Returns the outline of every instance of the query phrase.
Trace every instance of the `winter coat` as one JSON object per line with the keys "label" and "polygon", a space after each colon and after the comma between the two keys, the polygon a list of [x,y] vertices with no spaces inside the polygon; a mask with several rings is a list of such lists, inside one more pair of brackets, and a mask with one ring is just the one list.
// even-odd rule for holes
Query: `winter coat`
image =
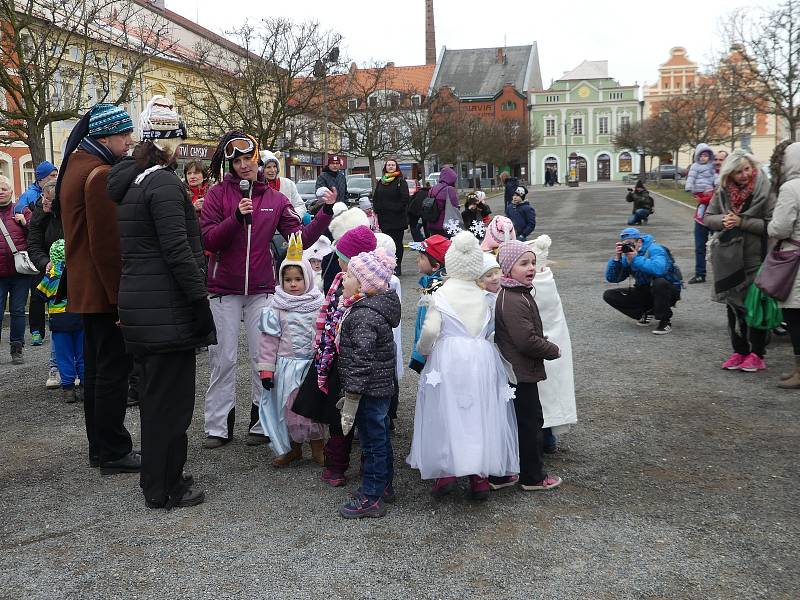
{"label": "winter coat", "polygon": [[503,358],[511,364],[518,383],[534,383],[547,379],[543,360],[553,360],[559,357],[559,348],[544,338],[542,323],[536,303],[527,287],[516,287],[514,288],[500,288],[495,304],[495,342]]}
{"label": "winter coat", "polygon": [[403,230],[408,227],[408,218],[407,213],[410,199],[408,185],[401,173],[390,184],[384,185],[380,180],[376,185],[372,196],[373,209],[378,218],[379,227],[384,231]]}
{"label": "winter coat", "polygon": [[[767,236],[767,226],[772,217],[775,201],[774,196],[769,193],[770,184],[765,174],[759,170],[755,170],[756,181],[752,195],[744,204],[741,213],[742,223],[740,227],[724,232],[722,223],[724,215],[731,211],[727,193],[722,184],[716,191],[705,213],[703,220],[704,225],[715,232],[710,242],[711,261],[713,266],[718,245],[726,243],[729,239],[741,236],[742,240],[741,250],[737,251],[736,259],[742,262],[745,278],[741,285],[736,285],[736,293],[727,298],[717,297],[718,302],[728,301],[739,306],[743,305],[747,289],[754,279],[766,253]],[[719,268],[714,271],[715,290],[719,281],[725,277],[723,269]]]}
{"label": "winter coat", "polygon": [[[783,180],[772,216],[772,220],[768,223],[767,230],[771,240],[775,242],[785,239],[790,239],[800,242],[800,143],[794,143],[787,147],[784,154],[783,173]],[[796,309],[800,308],[800,276],[796,276],[792,290],[788,298],[779,304],[786,308]],[[784,244],[781,249],[788,250],[799,250],[790,244]]]}
{"label": "winter coat", "polygon": [[626,201],[633,203],[632,208],[632,214],[641,209],[646,209],[652,214],[654,203],[652,198],[647,190],[644,190],[640,192],[628,192],[626,196]]}
{"label": "winter coat", "polygon": [[[78,148],[70,158],[68,166],[62,175],[60,191],[60,212],[67,252],[69,312],[84,313],[114,313],[116,308],[121,269],[120,245],[116,205],[107,195],[107,176],[112,166],[96,155]],[[93,170],[100,167],[88,188],[87,181]]]}
{"label": "winter coat", "polygon": [[422,215],[422,202],[428,197],[430,189],[431,188],[421,187],[415,193],[411,199],[408,206],[408,214],[411,219],[419,219]]}
{"label": "winter coat", "polygon": [[322,187],[337,191],[337,201],[347,202],[347,182],[345,173],[341,170],[335,173],[326,167],[321,173],[317,179],[315,189],[319,189]]}
{"label": "winter coat", "polygon": [[619,260],[613,257],[608,261],[605,276],[606,280],[610,283],[620,283],[630,276],[634,277],[636,286],[643,286],[650,285],[655,278],[665,278],[680,289],[681,282],[672,272],[673,263],[666,249],[655,241],[651,235],[645,233],[642,246],[630,265],[626,256],[622,256]]}
{"label": "winter coat", "polygon": [[401,306],[399,298],[393,289],[383,293],[366,297],[354,304],[341,326],[338,369],[342,380],[342,388],[346,393],[367,395],[382,398],[391,398],[396,392],[396,350],[393,333],[393,328],[399,325],[401,317]]}
{"label": "winter coat", "polygon": [[199,225],[194,208],[183,184],[172,169],[160,169],[151,173],[137,184],[135,180],[144,170],[131,158],[121,161],[111,169],[108,179],[108,196],[118,204],[117,212],[121,244],[122,269],[119,290],[119,316],[127,351],[133,355],[183,351],[216,343],[216,334],[200,335],[193,305],[206,299],[205,265]]}
{"label": "winter coat", "polygon": [[249,290],[244,290],[247,248],[247,224],[238,221],[235,215],[241,198],[238,175],[228,172],[220,183],[213,186],[206,195],[201,213],[200,222],[205,249],[211,253],[208,269],[208,291],[214,295],[270,294],[274,292],[275,278],[270,242],[277,231],[287,239],[291,233],[301,231],[304,248],[312,245],[327,228],[332,218],[332,209],[319,210],[311,223],[304,226],[286,196],[272,189],[262,180],[254,181],[252,189],[253,206],[249,269]]}
{"label": "winter coat", "polygon": [[462,221],[465,229],[469,230],[475,220],[485,224],[490,220],[487,218],[491,213],[491,209],[485,204],[477,204],[477,210],[470,210],[466,209],[461,212]]}
{"label": "winter coat", "polygon": [[278,168],[278,191],[287,197],[301,220],[307,211],[305,203],[300,195],[294,182],[290,179],[280,176],[280,162],[272,152],[268,151],[261,151],[260,156],[265,165],[269,161],[275,162]]}
{"label": "winter coat", "polygon": [[50,262],[50,248],[55,241],[64,237],[63,229],[60,218],[52,212],[44,212],[41,203],[37,203],[31,217],[28,230],[28,252],[31,259],[38,269],[43,273]]}
{"label": "winter coat", "polygon": [[[16,247],[17,251],[27,250],[27,236],[28,226],[21,226],[14,218],[15,208],[12,202],[4,207],[0,207],[0,216],[10,236],[13,243]],[[15,266],[13,253],[8,244],[4,235],[0,234],[0,277],[10,277],[18,275]]]}
{"label": "winter coat", "polygon": [[38,201],[42,194],[42,189],[37,182],[33,182],[29,186],[20,196],[14,208],[14,212],[21,215],[26,208],[33,210],[35,203]]}
{"label": "winter coat", "polygon": [[535,209],[526,200],[518,204],[510,203],[506,206],[506,215],[512,221],[518,240],[524,240],[535,230],[536,224],[536,216]]}
{"label": "winter coat", "polygon": [[448,202],[452,211],[453,208],[458,215],[459,207],[459,201],[457,192],[455,186],[457,179],[455,171],[449,167],[444,167],[440,173],[439,183],[430,189],[428,196],[435,197],[439,210],[439,215],[436,221],[427,223],[430,235],[437,233],[444,234],[444,223],[446,222]]}
{"label": "winter coat", "polygon": [[[692,193],[701,193],[715,188],[716,170],[714,164],[714,152],[707,144],[701,143],[696,147],[695,154],[695,159],[688,172],[685,187],[686,191]],[[705,164],[698,162],[702,153],[710,153],[710,158]]]}

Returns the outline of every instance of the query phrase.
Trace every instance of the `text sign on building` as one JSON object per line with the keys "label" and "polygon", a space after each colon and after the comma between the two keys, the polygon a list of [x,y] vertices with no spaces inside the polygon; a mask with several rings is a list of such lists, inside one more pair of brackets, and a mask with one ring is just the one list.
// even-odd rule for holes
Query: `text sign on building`
{"label": "text sign on building", "polygon": [[194,144],[184,144],[179,144],[177,154],[179,159],[187,159],[208,160],[213,152],[214,148],[209,146]]}

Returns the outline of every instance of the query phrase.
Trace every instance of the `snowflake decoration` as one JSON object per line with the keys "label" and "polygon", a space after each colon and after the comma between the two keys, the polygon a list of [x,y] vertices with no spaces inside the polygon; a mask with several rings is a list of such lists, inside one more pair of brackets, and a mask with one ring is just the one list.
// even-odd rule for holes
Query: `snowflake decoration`
{"label": "snowflake decoration", "polygon": [[500,399],[507,402],[513,400],[515,397],[515,393],[516,393],[515,389],[510,386],[506,385],[505,388],[500,391]]}
{"label": "snowflake decoration", "polygon": [[452,237],[459,233],[462,229],[461,224],[457,219],[449,219],[444,225],[445,230],[448,236]]}
{"label": "snowflake decoration", "polygon": [[426,376],[426,384],[430,385],[433,387],[435,387],[441,383],[442,379],[441,375],[438,371],[434,369],[429,372]]}
{"label": "snowflake decoration", "polygon": [[485,238],[486,228],[485,224],[481,221],[476,220],[472,222],[472,223],[469,229],[479,240]]}

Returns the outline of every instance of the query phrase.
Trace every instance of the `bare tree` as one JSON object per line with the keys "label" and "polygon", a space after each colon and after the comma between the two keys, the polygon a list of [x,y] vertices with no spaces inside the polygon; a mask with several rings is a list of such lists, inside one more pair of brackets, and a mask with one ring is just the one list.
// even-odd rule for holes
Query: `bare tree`
{"label": "bare tree", "polygon": [[530,127],[516,120],[508,119],[501,119],[487,123],[488,136],[486,140],[486,153],[484,158],[498,167],[509,165],[515,161],[526,163],[531,149],[541,144],[541,134],[537,131],[532,132]]}
{"label": "bare tree", "polygon": [[[447,108],[438,96],[421,97],[416,90],[407,90],[403,95],[408,99],[407,103],[397,114],[397,119],[402,129],[402,150],[422,166],[422,179],[426,177],[425,167],[427,160],[437,154],[437,150],[452,134],[453,129],[451,120],[444,118]],[[414,97],[419,98],[419,102],[415,103]]]}
{"label": "bare tree", "polygon": [[131,100],[135,84],[151,58],[169,55],[174,45],[171,40],[169,24],[157,14],[131,0],[28,0],[24,1],[2,0],[0,4],[0,21],[5,29],[0,49],[0,84],[5,96],[0,103],[0,143],[22,142],[29,147],[34,164],[45,159],[45,132],[51,123],[76,118],[92,104],[103,101],[120,104]]}
{"label": "bare tree", "polygon": [[673,96],[659,103],[659,110],[661,114],[670,114],[673,126],[680,129],[679,137],[683,138],[688,146],[694,147],[700,143],[714,144],[728,141],[731,135],[729,123],[731,102],[720,91],[717,77],[712,75],[694,86],[685,90],[682,94]]}
{"label": "bare tree", "polygon": [[763,111],[774,114],[786,122],[792,142],[797,140],[797,129],[800,124],[800,0],[785,0],[776,7],[756,15],[751,7],[733,12],[722,24],[723,35],[730,48],[736,50],[738,67],[731,74],[741,76],[739,90],[743,90],[745,84],[750,84],[750,89],[769,100],[758,107]]}
{"label": "bare tree", "polygon": [[387,66],[374,65],[366,68],[351,68],[348,73],[335,77],[331,83],[331,87],[334,91],[333,100],[333,118],[347,141],[347,150],[349,154],[367,158],[371,177],[376,177],[375,161],[403,149],[402,123],[400,118],[401,94],[391,87],[392,82]]}
{"label": "bare tree", "polygon": [[317,125],[305,117],[322,109],[325,76],[314,77],[314,67],[323,59],[338,65],[338,49],[341,35],[322,29],[316,20],[297,23],[287,19],[275,18],[264,20],[255,25],[248,23],[225,33],[237,46],[222,45],[214,40],[196,44],[194,65],[199,75],[184,91],[191,126],[211,137],[219,137],[225,130],[240,129],[254,136],[263,148],[276,148],[281,137],[285,146],[293,145]]}

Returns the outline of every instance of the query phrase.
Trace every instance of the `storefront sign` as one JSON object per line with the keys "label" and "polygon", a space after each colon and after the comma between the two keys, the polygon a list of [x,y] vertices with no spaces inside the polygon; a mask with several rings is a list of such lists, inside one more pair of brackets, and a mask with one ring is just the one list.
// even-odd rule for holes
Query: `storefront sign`
{"label": "storefront sign", "polygon": [[197,144],[188,144],[184,143],[179,145],[178,148],[177,159],[199,160],[209,160],[216,147]]}

